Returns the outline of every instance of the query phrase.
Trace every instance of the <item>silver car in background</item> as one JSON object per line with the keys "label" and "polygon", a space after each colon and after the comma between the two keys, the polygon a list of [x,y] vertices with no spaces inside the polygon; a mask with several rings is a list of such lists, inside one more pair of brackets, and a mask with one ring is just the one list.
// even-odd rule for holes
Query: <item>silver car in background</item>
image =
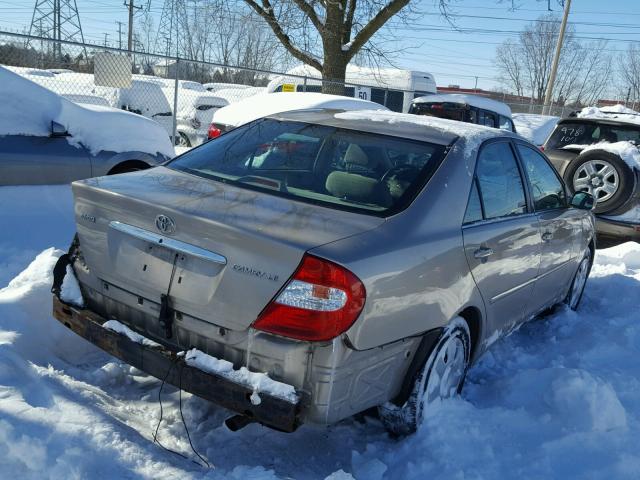
{"label": "silver car in background", "polygon": [[[329,424],[376,406],[384,426],[397,435],[415,431],[431,402],[460,392],[468,368],[497,338],[563,300],[572,310],[578,306],[594,256],[593,198],[582,191],[570,198],[562,181],[539,149],[510,132],[434,118],[377,111],[340,112],[325,110],[285,113],[250,122],[159,167],[121,176],[92,179],[73,183],[78,239],[56,267],[53,303],[56,318],[83,337],[138,368],[237,412],[228,424],[235,428],[251,420],[290,432],[303,423]],[[69,264],[79,281],[83,302],[72,301],[63,294]],[[266,372],[261,385],[252,380]]]}

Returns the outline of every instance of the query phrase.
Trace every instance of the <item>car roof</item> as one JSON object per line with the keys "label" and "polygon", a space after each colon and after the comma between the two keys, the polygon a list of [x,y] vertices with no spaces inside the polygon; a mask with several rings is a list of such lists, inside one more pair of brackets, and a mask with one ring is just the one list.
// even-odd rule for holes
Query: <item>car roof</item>
{"label": "car roof", "polygon": [[558,125],[569,123],[597,124],[602,124],[618,126],[622,126],[640,129],[640,123],[630,121],[623,119],[617,119],[613,117],[609,118],[599,117],[567,117],[558,121]]}
{"label": "car roof", "polygon": [[492,111],[506,117],[511,118],[512,114],[511,109],[505,103],[481,96],[468,94],[459,94],[437,94],[421,96],[414,99],[412,103],[450,103],[467,104],[474,107]]}
{"label": "car roof", "polygon": [[299,121],[376,134],[392,136],[445,145],[449,145],[459,138],[473,139],[480,142],[486,139],[500,137],[521,138],[510,132],[478,125],[433,117],[399,113],[390,111],[362,110],[349,111],[325,109],[307,109],[276,114],[266,117],[284,121]]}

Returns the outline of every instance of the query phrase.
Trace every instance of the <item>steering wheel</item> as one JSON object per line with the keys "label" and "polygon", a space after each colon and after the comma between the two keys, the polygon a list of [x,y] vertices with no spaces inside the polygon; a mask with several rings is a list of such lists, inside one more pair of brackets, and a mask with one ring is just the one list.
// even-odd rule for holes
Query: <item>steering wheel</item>
{"label": "steering wheel", "polygon": [[380,181],[383,182],[387,182],[391,178],[395,177],[402,180],[409,181],[413,180],[419,172],[419,168],[413,165],[409,164],[403,164],[392,167],[385,172]]}

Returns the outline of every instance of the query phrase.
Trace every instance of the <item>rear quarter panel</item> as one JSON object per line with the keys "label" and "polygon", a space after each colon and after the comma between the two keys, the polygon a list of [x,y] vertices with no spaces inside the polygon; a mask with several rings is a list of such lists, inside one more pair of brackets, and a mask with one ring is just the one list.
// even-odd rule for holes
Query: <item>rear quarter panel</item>
{"label": "rear quarter panel", "polygon": [[367,294],[365,306],[359,318],[347,332],[348,340],[355,349],[368,349],[422,333],[445,325],[465,307],[474,306],[484,315],[484,305],[470,273],[464,252],[461,226],[471,185],[475,161],[475,150],[466,156],[464,142],[459,140],[427,185],[410,206],[401,213],[389,218],[377,229],[313,249],[314,253],[346,266],[363,281]]}

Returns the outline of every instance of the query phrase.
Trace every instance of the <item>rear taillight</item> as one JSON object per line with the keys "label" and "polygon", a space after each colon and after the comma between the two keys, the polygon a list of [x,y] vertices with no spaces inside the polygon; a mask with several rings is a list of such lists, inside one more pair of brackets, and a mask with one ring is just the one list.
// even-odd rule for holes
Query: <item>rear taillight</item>
{"label": "rear taillight", "polygon": [[353,273],[341,266],[329,261],[311,255],[305,254],[298,268],[286,285],[261,313],[252,326],[257,329],[284,336],[307,341],[324,341],[332,339],[344,332],[354,323],[364,306],[366,295],[364,285]]}
{"label": "rear taillight", "polygon": [[208,139],[211,139],[219,137],[222,133],[222,132],[216,125],[212,123],[209,127],[208,130]]}
{"label": "rear taillight", "polygon": [[543,153],[545,150],[544,146],[542,145],[538,147]]}

